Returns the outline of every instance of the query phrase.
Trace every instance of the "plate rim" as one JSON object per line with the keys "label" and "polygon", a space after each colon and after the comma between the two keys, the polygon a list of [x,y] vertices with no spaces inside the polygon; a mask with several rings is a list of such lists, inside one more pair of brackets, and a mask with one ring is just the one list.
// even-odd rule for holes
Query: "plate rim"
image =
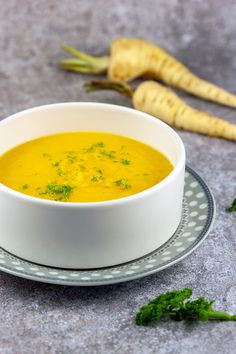
{"label": "plate rim", "polygon": [[[186,165],[185,168],[185,172],[189,172],[200,184],[204,191],[207,196],[208,205],[211,204],[211,214],[207,223],[204,228],[200,233],[201,237],[196,240],[195,243],[190,246],[190,249],[187,248],[183,253],[178,256],[167,261],[156,269],[148,269],[142,272],[133,274],[126,277],[117,278],[113,279],[103,279],[95,281],[95,279],[92,281],[81,282],[81,280],[73,281],[56,278],[52,279],[44,278],[38,275],[23,273],[17,271],[6,267],[2,264],[0,264],[0,271],[25,279],[49,284],[67,286],[102,286],[116,284],[130,281],[140,279],[147,276],[157,273],[174,265],[182,260],[193,252],[196,248],[200,246],[202,242],[206,239],[212,228],[215,220],[216,212],[216,205],[215,200],[213,194],[207,184],[205,180],[200,176],[196,170]],[[12,255],[14,257],[17,259],[22,260],[36,266],[51,268],[51,267],[36,264],[20,258],[15,255]],[[124,264],[116,265],[108,268],[122,267],[122,265],[130,264],[138,261],[139,259],[135,259],[131,261]],[[74,269],[60,268],[59,270],[64,271],[71,272],[76,270]],[[150,253],[140,258],[140,259],[144,259],[157,251],[157,249]],[[95,271],[103,270],[106,268],[98,268],[92,270]],[[5,252],[11,255],[10,253],[0,247]],[[87,272],[90,271],[89,269],[83,271]],[[56,267],[52,267],[52,269],[57,269]],[[205,231],[205,227],[207,228]],[[83,270],[79,270],[80,272]]]}

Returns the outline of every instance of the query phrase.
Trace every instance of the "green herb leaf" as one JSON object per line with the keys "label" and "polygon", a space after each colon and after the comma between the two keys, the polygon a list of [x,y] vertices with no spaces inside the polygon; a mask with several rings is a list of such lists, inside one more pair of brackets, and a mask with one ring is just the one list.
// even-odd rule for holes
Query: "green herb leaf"
{"label": "green herb leaf", "polygon": [[99,180],[97,176],[92,176],[91,181],[94,182],[98,182],[98,180]]}
{"label": "green herb leaf", "polygon": [[77,153],[74,151],[68,151],[67,153],[66,151],[66,156],[68,160],[70,163],[74,163],[76,161],[77,157]]}
{"label": "green herb leaf", "polygon": [[121,159],[121,163],[125,165],[130,165],[130,161],[126,159]]}
{"label": "green herb leaf", "polygon": [[52,158],[50,154],[49,153],[45,153],[45,151],[42,155],[44,156],[42,157],[49,159],[47,160],[52,160]]}
{"label": "green herb leaf", "polygon": [[28,189],[29,187],[29,185],[27,184],[23,184],[21,188],[24,190]]}
{"label": "green herb leaf", "polygon": [[232,203],[231,207],[228,208],[228,211],[231,212],[236,212],[236,198],[235,198]]}
{"label": "green herb leaf", "polygon": [[137,325],[147,325],[154,322],[159,322],[162,318],[166,317],[176,321],[186,320],[190,321],[199,320],[205,322],[211,319],[223,320],[228,321],[236,321],[236,315],[232,315],[213,309],[212,306],[215,300],[208,301],[201,297],[196,300],[192,301],[185,301],[190,298],[192,294],[192,289],[186,288],[182,290],[176,290],[162,294],[157,297],[146,305],[140,308],[140,309],[136,316],[135,321]]}
{"label": "green herb leaf", "polygon": [[65,174],[65,172],[60,168],[58,168],[57,171],[57,175],[60,176],[64,176]]}
{"label": "green herb leaf", "polygon": [[128,179],[126,178],[122,178],[113,182],[115,185],[120,186],[124,189],[128,189],[132,187],[131,186],[128,182]]}
{"label": "green herb leaf", "polygon": [[51,183],[47,185],[45,190],[46,191],[38,193],[41,195],[45,195],[47,194],[55,198],[54,200],[64,200],[64,201],[68,200],[69,197],[74,187],[64,184]]}
{"label": "green herb leaf", "polygon": [[91,152],[95,150],[95,148],[104,147],[104,143],[102,142],[98,142],[94,144],[93,144],[89,147],[84,149],[84,152],[88,153],[86,152]]}
{"label": "green herb leaf", "polygon": [[100,150],[100,154],[107,157],[111,159],[115,158],[115,151]]}
{"label": "green herb leaf", "polygon": [[104,180],[103,174],[102,176],[101,174],[98,176],[93,175],[91,179],[92,182],[98,182],[102,180]]}
{"label": "green herb leaf", "polygon": [[53,163],[52,164],[53,167],[58,167],[60,164],[60,162],[58,161]]}

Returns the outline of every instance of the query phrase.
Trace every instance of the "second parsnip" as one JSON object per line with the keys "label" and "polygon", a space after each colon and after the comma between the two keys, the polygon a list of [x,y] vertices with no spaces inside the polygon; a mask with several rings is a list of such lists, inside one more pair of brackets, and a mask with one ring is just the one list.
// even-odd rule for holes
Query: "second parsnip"
{"label": "second parsnip", "polygon": [[145,81],[133,90],[128,84],[109,81],[93,81],[89,84],[85,85],[85,89],[88,91],[106,89],[114,90],[123,94],[131,98],[134,107],[139,110],[150,114],[162,120],[168,124],[179,129],[182,129],[199,133],[214,137],[218,137],[230,140],[236,141],[236,125],[202,111],[193,108],[186,103],[175,94],[171,89],[153,81]]}

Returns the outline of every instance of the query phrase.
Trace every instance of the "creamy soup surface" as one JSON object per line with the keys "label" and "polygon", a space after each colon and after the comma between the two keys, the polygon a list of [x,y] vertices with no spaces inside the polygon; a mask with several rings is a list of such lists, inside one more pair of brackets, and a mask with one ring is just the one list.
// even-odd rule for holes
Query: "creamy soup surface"
{"label": "creamy soup surface", "polygon": [[50,200],[68,202],[88,202],[103,201],[121,198],[143,191],[163,180],[173,169],[173,165],[162,153],[147,145],[128,137],[99,132],[66,132],[64,133],[41,137],[17,146],[0,156],[0,182],[5,185],[17,191],[36,197]]}

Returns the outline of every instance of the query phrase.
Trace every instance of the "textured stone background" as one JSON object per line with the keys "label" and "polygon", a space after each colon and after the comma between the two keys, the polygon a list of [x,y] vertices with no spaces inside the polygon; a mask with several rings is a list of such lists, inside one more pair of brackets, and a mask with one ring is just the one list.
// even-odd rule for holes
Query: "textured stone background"
{"label": "textured stone background", "polygon": [[[236,192],[236,151],[234,143],[183,132],[181,136],[186,146],[188,163],[206,179],[215,196],[217,207],[217,216],[213,230],[201,246],[182,262],[155,275],[139,280],[117,285],[95,288],[78,288],[48,285],[20,279],[0,272],[0,354],[23,353],[129,353],[188,354],[235,353],[236,341],[235,333],[236,323],[209,323],[205,324],[165,323],[153,328],[139,328],[134,325],[134,314],[140,306],[160,292],[187,286],[192,287],[196,296],[202,295],[217,299],[216,305],[221,309],[236,313],[236,292],[235,253],[236,249],[235,226],[236,215],[224,212]],[[57,68],[57,62],[64,54],[60,49],[60,43],[65,42],[95,54],[106,54],[110,39],[119,36],[142,36],[159,43],[201,76],[214,82],[236,93],[236,2],[232,0],[192,0],[186,1],[166,0],[96,0],[79,1],[73,0],[62,1],[54,0],[0,0],[0,119],[20,110],[42,104],[65,101],[101,101],[130,106],[128,100],[114,93],[105,92],[85,94],[81,88],[87,77],[63,72]],[[208,103],[183,95],[192,105],[236,122],[235,110]]]}

